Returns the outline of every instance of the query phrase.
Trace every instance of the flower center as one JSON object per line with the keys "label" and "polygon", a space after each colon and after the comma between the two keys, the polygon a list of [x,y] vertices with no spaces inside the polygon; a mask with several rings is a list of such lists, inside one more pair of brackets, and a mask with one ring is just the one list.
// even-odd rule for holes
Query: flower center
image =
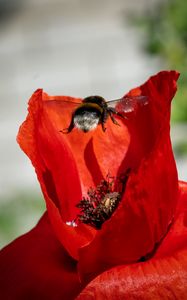
{"label": "flower center", "polygon": [[77,217],[78,221],[92,226],[97,229],[101,229],[102,224],[109,219],[117,207],[120,202],[125,189],[126,184],[129,176],[130,170],[128,169],[123,175],[118,178],[107,176],[106,180],[102,180],[99,185],[95,188],[91,188],[88,190],[87,197],[83,197],[77,205],[80,210],[80,214]]}

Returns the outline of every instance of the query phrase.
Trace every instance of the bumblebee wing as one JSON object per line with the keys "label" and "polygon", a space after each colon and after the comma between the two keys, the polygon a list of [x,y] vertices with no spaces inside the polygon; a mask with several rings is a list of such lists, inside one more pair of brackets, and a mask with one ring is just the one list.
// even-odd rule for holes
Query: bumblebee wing
{"label": "bumblebee wing", "polygon": [[114,100],[110,101],[107,102],[109,108],[110,107],[114,107],[118,113],[119,112],[130,113],[137,110],[138,108],[144,106],[148,104],[148,97],[144,96],[140,95],[142,96],[129,96]]}

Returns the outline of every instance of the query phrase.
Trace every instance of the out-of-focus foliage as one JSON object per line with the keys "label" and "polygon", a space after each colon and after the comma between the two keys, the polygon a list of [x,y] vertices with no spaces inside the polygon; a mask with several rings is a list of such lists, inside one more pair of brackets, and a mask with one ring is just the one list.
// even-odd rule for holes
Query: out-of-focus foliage
{"label": "out-of-focus foliage", "polygon": [[187,0],[166,0],[164,1],[160,1],[157,5],[153,10],[148,12],[138,23],[145,27],[146,37],[146,42],[145,46],[148,53],[160,55],[163,61],[164,67],[172,69],[177,69],[181,74],[179,81],[179,87],[178,92],[176,96],[176,101],[173,102],[172,115],[172,120],[175,121],[181,121],[179,122],[187,121]]}
{"label": "out-of-focus foliage", "polygon": [[0,249],[9,242],[19,235],[24,233],[28,231],[32,225],[33,227],[41,216],[45,209],[45,204],[38,195],[32,194],[28,195],[27,193],[20,192],[20,194],[16,194],[14,197],[12,196],[9,198],[6,197],[6,201],[1,200],[0,205]]}

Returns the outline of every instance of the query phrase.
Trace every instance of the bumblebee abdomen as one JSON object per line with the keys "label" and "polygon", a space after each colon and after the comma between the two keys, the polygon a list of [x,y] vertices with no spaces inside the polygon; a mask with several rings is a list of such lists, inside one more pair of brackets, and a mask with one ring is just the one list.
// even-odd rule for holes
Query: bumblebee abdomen
{"label": "bumblebee abdomen", "polygon": [[76,127],[85,132],[87,132],[96,128],[100,120],[101,114],[101,109],[97,106],[99,105],[84,103],[86,104],[81,104],[76,110],[74,113],[74,123]]}

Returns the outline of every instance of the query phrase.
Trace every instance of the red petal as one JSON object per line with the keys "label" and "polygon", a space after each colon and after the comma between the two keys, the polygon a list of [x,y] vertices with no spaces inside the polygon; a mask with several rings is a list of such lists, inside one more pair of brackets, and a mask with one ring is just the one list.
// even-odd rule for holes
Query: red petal
{"label": "red petal", "polygon": [[[80,249],[80,253],[79,268],[82,275],[86,280],[113,266],[136,261],[150,252],[154,250],[155,244],[159,242],[166,233],[169,225],[172,221],[176,206],[178,191],[177,173],[169,136],[170,106],[170,102],[176,91],[176,81],[178,77],[178,73],[173,71],[169,72],[164,71],[152,77],[143,85],[139,88],[132,90],[130,94],[142,95],[147,96],[149,100],[149,104],[143,111],[139,111],[134,119],[130,120],[128,127],[130,131],[131,142],[127,153],[120,167],[120,173],[131,167],[132,173],[128,181],[124,197],[118,208],[111,218],[103,224],[102,230],[98,231],[96,238],[88,245]],[[102,143],[97,143],[96,149],[100,147],[99,153],[103,151],[104,147]],[[96,155],[99,160],[99,154],[96,150]],[[93,140],[96,144],[97,135]],[[106,150],[103,156],[107,157]],[[117,145],[120,149],[121,144]]]}
{"label": "red petal", "polygon": [[180,183],[180,197],[177,212],[177,217],[169,232],[159,248],[155,256],[148,261],[131,265],[117,267],[103,273],[92,281],[82,292],[76,300],[87,300],[96,299],[100,300],[108,299],[151,300],[172,299],[185,300],[187,293],[187,213],[187,183]]}
{"label": "red petal", "polygon": [[[53,128],[53,125],[49,117],[44,108],[47,96],[48,95],[43,94],[42,90],[39,90],[34,93],[29,102],[29,114],[26,120],[20,128],[18,136],[18,142],[22,148],[31,159],[36,169],[37,175],[42,178],[48,194],[56,205],[61,210],[64,221],[68,221],[74,219],[77,213],[75,205],[79,200],[82,194],[80,186],[80,182],[76,164],[75,164],[73,156],[67,144],[63,139],[63,135]],[[72,181],[73,183],[73,190],[72,187]]]}
{"label": "red petal", "polygon": [[175,216],[175,220],[174,224],[172,224],[170,229],[160,246],[157,252],[156,253],[155,257],[161,257],[171,255],[176,251],[178,251],[187,247],[187,183],[183,182],[179,182],[179,197],[180,201],[178,203],[176,212]]}
{"label": "red petal", "polygon": [[53,124],[50,119],[48,111],[45,108],[48,97],[46,94],[43,94],[42,90],[37,90],[30,99],[29,104],[29,113],[27,119],[20,128],[18,136],[18,142],[23,150],[30,158],[34,166],[45,198],[50,219],[56,233],[59,239],[68,251],[74,258],[78,257],[77,251],[79,247],[88,242],[94,233],[94,229],[84,226],[74,228],[65,224],[66,221],[71,221],[76,218],[77,210],[75,205],[82,197],[79,176],[73,155],[67,143],[64,139],[64,135],[59,132]]}
{"label": "red petal", "polygon": [[47,300],[60,299],[74,299],[76,295],[80,292],[81,287],[76,270],[76,261],[70,257],[59,242],[55,237],[50,224],[47,214],[45,214],[36,227],[28,233],[20,237],[3,249],[0,253],[0,298],[5,300],[18,299],[43,299]]}
{"label": "red petal", "polygon": [[144,263],[141,263],[128,266],[119,266],[103,273],[91,282],[76,299],[79,300],[107,300],[112,299],[119,300],[123,299],[134,300],[172,300],[176,299],[181,300],[185,300],[187,293],[187,251],[182,251],[177,253],[172,257],[148,261]]}
{"label": "red petal", "polygon": [[[122,163],[124,159],[128,153],[129,149],[131,136],[127,125],[122,122],[122,120],[118,119],[119,127],[113,124],[111,120],[107,120],[107,129],[104,133],[99,127],[93,136],[92,143],[92,150],[95,156],[95,160],[96,160],[102,174],[105,179],[107,175],[110,175],[116,177],[118,173]],[[95,170],[93,166],[93,175]],[[97,180],[97,184],[101,182]],[[123,171],[127,170],[124,167]],[[88,154],[90,155],[91,150]],[[134,159],[136,159],[136,154]]]}

